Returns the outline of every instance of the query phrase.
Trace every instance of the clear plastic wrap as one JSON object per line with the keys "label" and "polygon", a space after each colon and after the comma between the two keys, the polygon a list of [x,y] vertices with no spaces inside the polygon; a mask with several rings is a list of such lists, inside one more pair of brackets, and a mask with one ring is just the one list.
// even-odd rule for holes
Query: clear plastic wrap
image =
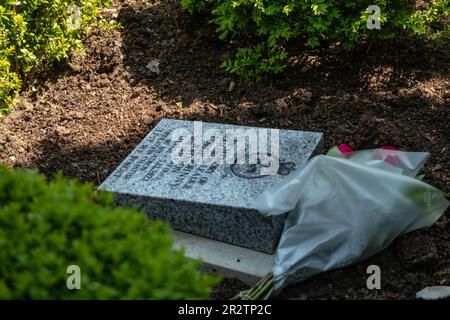
{"label": "clear plastic wrap", "polygon": [[276,294],[287,285],[303,280],[318,273],[341,267],[369,257],[386,248],[396,237],[416,229],[430,226],[444,213],[449,204],[442,191],[419,180],[414,178],[428,157],[429,153],[417,152],[405,152],[390,150],[377,149],[358,151],[344,154],[340,157],[320,155],[313,158],[295,172],[275,186],[265,191],[257,200],[257,207],[260,212],[268,216],[283,214],[289,212],[286,223],[276,254],[275,264],[273,270],[274,285],[271,295]]}

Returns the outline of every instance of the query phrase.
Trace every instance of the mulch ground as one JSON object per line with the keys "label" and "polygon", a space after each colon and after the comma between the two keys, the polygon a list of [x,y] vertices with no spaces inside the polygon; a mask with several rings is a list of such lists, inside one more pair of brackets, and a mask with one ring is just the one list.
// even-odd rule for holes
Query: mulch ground
{"label": "mulch ground", "polygon": [[[193,17],[180,10],[177,0],[154,1],[116,0],[108,15],[115,16],[125,27],[121,30],[107,31],[93,30],[85,39],[85,51],[74,55],[71,64],[58,66],[49,74],[42,75],[34,89],[23,93],[20,102],[9,115],[0,121],[0,162],[11,167],[37,168],[50,177],[56,172],[96,184],[106,178],[161,118],[172,118],[325,132],[325,148],[345,142],[358,150],[383,145],[391,145],[408,151],[428,151],[433,155],[424,167],[425,181],[450,193],[450,61],[449,48],[433,48],[421,41],[395,41],[391,44],[375,43],[361,46],[350,52],[335,50],[319,50],[306,56],[300,55],[292,60],[292,67],[280,76],[270,77],[251,88],[237,81],[234,89],[229,91],[230,76],[218,68],[221,61],[230,55],[231,48],[216,39],[212,26],[205,23],[205,17]],[[398,299],[413,298],[418,290],[431,285],[450,285],[450,221],[448,212],[430,229],[417,231],[401,237],[385,251],[359,264],[320,275],[285,290],[279,298],[288,299]],[[237,280],[225,280],[215,290],[212,298],[230,298],[246,286]],[[370,291],[366,286],[366,268],[371,264],[380,265],[382,272],[382,289]],[[152,59],[160,59],[160,74],[155,74],[146,67]]]}

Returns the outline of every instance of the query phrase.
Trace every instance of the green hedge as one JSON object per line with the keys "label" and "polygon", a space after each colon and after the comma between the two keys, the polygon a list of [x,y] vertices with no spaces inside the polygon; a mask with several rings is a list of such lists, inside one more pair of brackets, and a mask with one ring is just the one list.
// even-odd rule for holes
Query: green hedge
{"label": "green hedge", "polygon": [[[265,73],[278,73],[283,71],[290,53],[288,49],[288,41],[304,44],[310,48],[314,48],[325,42],[343,42],[346,48],[350,48],[363,39],[391,39],[404,34],[412,34],[416,35],[426,33],[430,23],[443,16],[449,14],[450,0],[439,0],[427,1],[425,7],[419,8],[415,7],[416,1],[392,0],[345,0],[339,1],[331,0],[188,0],[181,0],[182,7],[192,13],[206,11],[213,16],[212,23],[216,25],[220,38],[230,41],[238,39],[242,46],[237,52],[234,58],[224,62],[222,66],[230,73],[235,74],[248,81],[259,80]],[[381,29],[369,29],[367,23],[369,16],[368,8],[372,5],[378,5],[380,9]]]}
{"label": "green hedge", "polygon": [[[2,0],[0,4],[0,114],[9,109],[21,88],[35,70],[47,66],[56,61],[68,58],[70,52],[81,47],[80,37],[86,32],[88,27],[92,26],[101,8],[109,4],[109,0]],[[79,13],[76,7],[80,8]]]}
{"label": "green hedge", "polygon": [[[105,193],[94,193],[91,185],[83,185],[73,180],[67,180],[59,176],[52,182],[47,182],[44,177],[35,172],[21,171],[11,171],[0,167],[0,299],[187,299],[208,298],[212,286],[217,282],[217,278],[202,274],[197,270],[198,262],[189,260],[183,256],[182,252],[173,250],[168,226],[159,222],[150,222],[144,214],[130,209],[113,208],[111,194]],[[79,265],[81,273],[81,290],[69,290],[65,284],[69,276],[66,269],[71,265]]]}

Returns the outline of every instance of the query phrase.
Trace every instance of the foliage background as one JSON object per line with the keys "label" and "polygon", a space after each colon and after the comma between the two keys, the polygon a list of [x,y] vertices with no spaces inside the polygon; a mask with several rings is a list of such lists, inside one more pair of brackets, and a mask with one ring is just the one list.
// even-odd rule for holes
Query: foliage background
{"label": "foliage background", "polygon": [[[225,60],[222,66],[225,70],[240,77],[249,82],[260,79],[265,73],[279,73],[284,70],[289,53],[289,43],[294,41],[305,45],[306,49],[313,48],[332,42],[342,42],[345,48],[350,48],[364,39],[390,39],[406,35],[422,35],[428,32],[430,23],[450,13],[450,2],[446,0],[433,0],[418,6],[415,1],[393,0],[380,0],[375,3],[371,0],[363,0],[359,1],[349,0],[338,1],[334,0],[218,0],[181,0],[182,7],[192,13],[205,11],[212,15],[211,23],[215,25],[220,38],[231,42],[238,40],[241,46],[233,59]],[[368,7],[374,4],[380,7],[380,15],[381,29],[368,29],[367,22],[369,16]]]}
{"label": "foliage background", "polygon": [[[67,59],[72,51],[81,48],[80,38],[88,29],[96,23],[98,14],[102,8],[109,5],[110,0],[3,0],[0,5],[0,117],[3,110],[7,111],[14,102],[17,95],[24,84],[28,82],[36,71],[51,64],[56,61]],[[80,7],[79,17],[73,8]]]}
{"label": "foliage background", "polygon": [[[111,193],[94,193],[92,186],[58,176],[54,181],[47,183],[45,178],[37,173],[22,170],[12,171],[0,167],[0,299],[203,299],[208,298],[213,285],[217,283],[217,278],[200,273],[197,269],[198,262],[185,258],[182,252],[173,250],[168,226],[160,222],[150,222],[146,215],[131,209],[113,208]],[[81,290],[67,290],[66,281],[69,276],[66,272],[69,265],[78,265],[81,270]]]}

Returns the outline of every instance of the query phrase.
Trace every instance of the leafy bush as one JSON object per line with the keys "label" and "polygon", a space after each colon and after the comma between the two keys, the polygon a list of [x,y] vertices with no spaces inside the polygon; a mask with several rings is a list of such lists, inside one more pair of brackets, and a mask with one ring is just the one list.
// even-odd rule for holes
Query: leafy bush
{"label": "leafy bush", "polygon": [[80,47],[81,43],[79,39],[94,22],[97,15],[102,7],[109,4],[109,0],[2,0],[0,4],[0,112],[9,109],[22,85],[36,69],[47,66],[53,62],[68,58],[71,51]]}
{"label": "leafy bush", "polygon": [[[237,51],[235,58],[225,61],[222,66],[230,73],[235,74],[248,81],[258,80],[266,73],[277,73],[282,72],[289,55],[288,42],[297,41],[303,43],[309,48],[314,48],[325,42],[333,41],[344,43],[346,48],[350,48],[363,38],[392,39],[401,33],[422,34],[427,31],[429,23],[449,13],[450,4],[449,0],[437,0],[431,1],[421,9],[415,6],[415,1],[393,0],[363,0],[359,1],[349,0],[338,1],[334,0],[223,0],[181,0],[182,7],[192,13],[206,11],[212,14],[213,18],[211,22],[216,25],[220,38],[229,40],[238,38],[246,45]],[[380,6],[380,15],[381,29],[369,29],[367,24],[369,16],[368,7],[374,4]]]}
{"label": "leafy bush", "polygon": [[[172,243],[167,225],[159,222],[150,222],[145,215],[131,209],[113,208],[110,193],[93,193],[91,185],[83,185],[73,180],[67,180],[59,175],[53,182],[47,183],[44,177],[35,172],[15,171],[0,168],[0,299],[158,299],[207,298],[216,278],[202,274],[197,271],[198,262],[185,258],[182,252],[172,250]],[[67,290],[66,281],[70,275],[66,273],[69,265],[79,265],[81,272],[81,290]]]}
{"label": "leafy bush", "polygon": [[4,111],[7,111],[8,107],[14,102],[14,98],[19,92],[20,84],[21,84],[17,74],[10,71],[10,64],[8,60],[0,57],[0,118]]}

